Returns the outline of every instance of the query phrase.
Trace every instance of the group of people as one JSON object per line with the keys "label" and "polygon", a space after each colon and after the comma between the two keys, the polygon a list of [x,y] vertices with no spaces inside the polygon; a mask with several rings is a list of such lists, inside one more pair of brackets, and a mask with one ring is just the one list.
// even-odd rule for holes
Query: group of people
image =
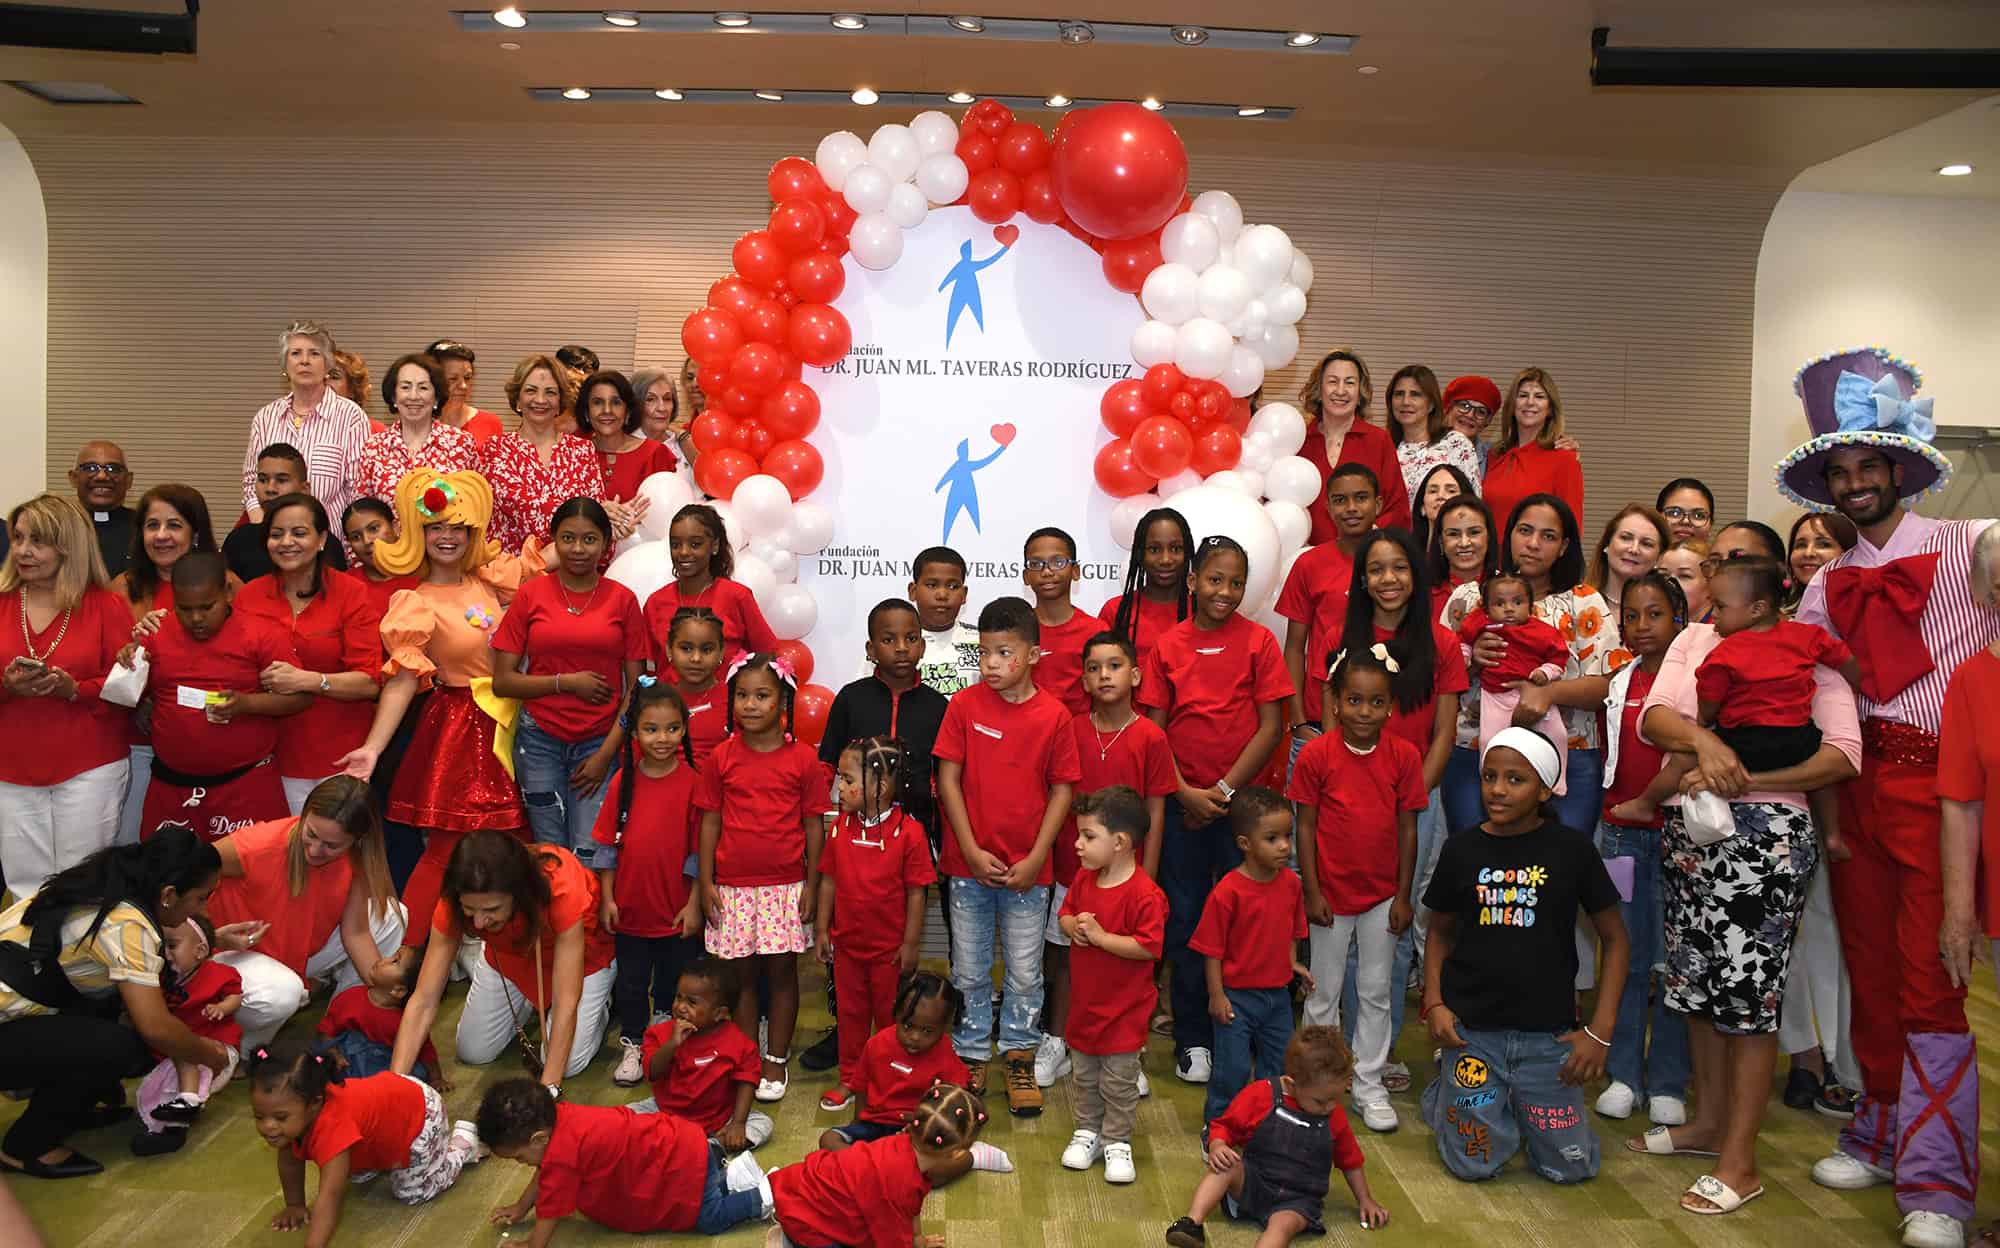
{"label": "group of people", "polygon": [[[639,517],[643,476],[686,468],[675,377],[652,369],[629,381],[575,347],[522,361],[507,388],[519,432],[470,407],[471,349],[445,339],[390,366],[381,393],[399,424],[376,432],[327,379],[362,372],[314,325],[284,335],[287,395],[257,414],[245,466],[244,524],[218,549],[199,493],[161,484],[124,510],[129,468],[108,442],[78,453],[75,501],[45,495],[13,509],[0,581],[1,716],[47,745],[0,761],[0,1064],[31,1099],[0,1145],[0,1170],[53,1179],[100,1170],[67,1135],[128,1114],[119,1079],[144,1060],[134,1151],[169,1152],[245,1060],[258,1132],[278,1149],[283,1225],[326,1243],[352,1177],[386,1169],[399,1199],[430,1200],[488,1151],[536,1168],[504,1222],[534,1216],[537,1245],[573,1210],[623,1230],[713,1230],[768,1215],[796,1245],[909,1243],[926,1190],[1011,1159],[979,1139],[989,1103],[1030,1118],[1065,1078],[1075,1125],[1060,1164],[1131,1183],[1148,1036],[1171,1036],[1175,1078],[1204,1086],[1205,1172],[1167,1242],[1198,1246],[1214,1209],[1260,1223],[1270,1245],[1319,1228],[1335,1169],[1370,1227],[1385,1223],[1346,1112],[1389,1132],[1417,1078],[1395,1052],[1413,986],[1434,1067],[1414,1105],[1453,1176],[1489,1179],[1517,1153],[1551,1182],[1587,1181],[1601,1165],[1593,1118],[1651,1117],[1631,1154],[1713,1158],[1680,1207],[1722,1216],[1763,1194],[1755,1147],[1780,1049],[1791,1057],[1785,1103],[1849,1121],[1812,1178],[1837,1189],[1895,1182],[1906,1245],[1961,1246],[1977,1183],[1977,1070],[1962,1003],[1983,915],[1978,867],[2000,752],[1978,728],[2000,678],[2000,530],[1906,510],[1950,471],[1928,441],[1915,370],[1886,351],[1854,350],[1808,364],[1797,385],[1817,436],[1780,464],[1780,486],[1808,508],[1785,538],[1753,519],[1721,525],[1710,488],[1685,477],[1616,512],[1590,547],[1581,533],[1582,475],[1554,379],[1393,375],[1380,427],[1367,363],[1347,349],[1323,357],[1300,396],[1325,489],[1275,607],[1283,636],[1240,612],[1251,570],[1244,546],[1163,506],[1138,520],[1122,592],[1094,610],[1077,602],[1078,544],[1058,527],[1026,535],[1022,593],[968,611],[965,558],[945,546],[915,554],[906,595],[871,608],[863,674],[838,692],[819,743],[798,739],[795,671],[732,569],[731,538],[713,506],[685,506],[668,527],[674,579],[643,603],[601,571]],[[805,952],[829,967],[828,1128],[805,1161],[767,1173],[752,1159],[789,1084]],[[451,980],[469,978],[453,1051],[476,1066],[518,1047],[539,1075],[490,1087],[472,1119],[451,1123],[432,1029]],[[602,1051],[617,1020],[615,1083],[653,1094],[629,1107],[573,1106],[560,1090]],[[949,975],[920,967],[927,925],[948,938]],[[316,1032],[286,1025],[322,987],[332,993]]]}

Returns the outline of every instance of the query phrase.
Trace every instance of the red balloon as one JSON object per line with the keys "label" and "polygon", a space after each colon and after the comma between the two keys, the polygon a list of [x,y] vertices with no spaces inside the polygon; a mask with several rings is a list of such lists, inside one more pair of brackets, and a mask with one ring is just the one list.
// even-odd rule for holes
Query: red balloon
{"label": "red balloon", "polygon": [[771,234],[763,229],[744,233],[732,247],[732,259],[735,270],[751,285],[768,292],[783,278],[787,257]]}
{"label": "red balloon", "polygon": [[1133,239],[1165,224],[1180,205],[1187,186],[1188,170],[1186,150],[1168,121],[1136,104],[1117,102],[1072,112],[1059,129],[1050,165],[1057,194],[1068,216],[1093,234],[1110,239]]}
{"label": "red balloon", "polygon": [[705,307],[690,314],[683,326],[682,343],[687,355],[701,364],[725,363],[742,344],[743,334],[736,320],[727,312],[717,308]]}
{"label": "red balloon", "polygon": [[782,366],[782,381],[799,381],[802,375],[802,366],[797,358],[788,351],[780,350],[779,354]]}
{"label": "red balloon", "polygon": [[802,363],[820,367],[828,367],[845,356],[851,345],[851,329],[845,317],[835,309],[820,303],[801,303],[792,309],[788,340],[791,351]]}
{"label": "red balloon", "polygon": [[696,385],[706,395],[718,395],[729,385],[728,376],[728,360],[699,365],[696,377]]}
{"label": "red balloon", "polygon": [[760,423],[781,441],[804,438],[818,425],[821,412],[820,402],[811,387],[798,380],[787,380],[780,384],[763,402],[759,414]]}
{"label": "red balloon", "polygon": [[995,167],[996,151],[993,141],[981,133],[975,132],[963,133],[954,150],[966,166],[969,174],[975,178],[980,174]]}
{"label": "red balloon", "polygon": [[1196,413],[1196,401],[1193,393],[1184,388],[1171,396],[1167,406],[1168,415],[1185,425],[1192,427]]}
{"label": "red balloon", "polygon": [[1231,399],[1226,387],[1212,380],[1205,380],[1193,386],[1198,418],[1204,423],[1213,423],[1223,420],[1229,412]]}
{"label": "red balloon", "polygon": [[704,456],[717,450],[730,446],[736,429],[736,421],[718,407],[712,406],[705,409],[691,424],[690,435],[697,451]]}
{"label": "red balloon", "polygon": [[1104,246],[1103,242],[1070,220],[1065,216],[1057,222],[1059,226],[1076,239],[1101,254]]}
{"label": "red balloon", "polygon": [[973,106],[975,110],[982,110],[976,122],[980,131],[989,137],[997,140],[1014,124],[1015,118],[1010,107],[997,100],[986,99]]}
{"label": "red balloon", "polygon": [[733,273],[712,284],[709,290],[708,305],[719,308],[739,317],[750,307],[763,299],[763,295],[742,278]]}
{"label": "red balloon", "polygon": [[1227,423],[1217,423],[1209,426],[1195,435],[1190,465],[1194,470],[1205,477],[1212,473],[1234,468],[1240,460],[1242,445],[1241,434]]}
{"label": "red balloon", "polygon": [[846,233],[830,233],[822,245],[822,253],[832,256],[837,259],[846,255],[850,248],[850,243]]}
{"label": "red balloon", "polygon": [[823,478],[824,466],[819,452],[809,443],[797,438],[777,443],[761,457],[762,471],[784,483],[795,502],[812,492]]}
{"label": "red balloon", "polygon": [[730,370],[731,382],[759,399],[775,390],[783,379],[783,362],[776,347],[760,342],[750,342],[742,346],[733,358]]}
{"label": "red balloon", "polygon": [[999,136],[996,147],[996,161],[999,167],[1022,177],[1046,166],[1050,158],[1050,145],[1048,139],[1039,128],[1031,123],[1016,121]]}
{"label": "red balloon", "polygon": [[828,190],[821,194],[817,201],[826,224],[824,239],[827,243],[839,239],[844,252],[846,237],[859,215],[845,200],[842,194]]}
{"label": "red balloon", "polygon": [[1134,295],[1139,293],[1148,274],[1164,262],[1157,237],[1143,237],[1138,239],[1117,241],[1106,245],[1101,257],[1102,270],[1107,281],[1115,290]]}
{"label": "red balloon", "polygon": [[1114,383],[1108,388],[1100,401],[1100,418],[1105,427],[1118,438],[1127,438],[1139,424],[1154,415],[1145,398],[1140,380],[1128,378]]}
{"label": "red balloon", "polygon": [[774,300],[758,297],[738,318],[746,338],[752,343],[776,347],[784,342],[788,323],[788,315],[782,306]]}
{"label": "red balloon", "polygon": [[1030,219],[1042,224],[1057,225],[1064,220],[1061,206],[1055,195],[1051,176],[1046,168],[1039,168],[1022,177],[1022,210]]}
{"label": "red balloon", "polygon": [[779,641],[773,650],[776,656],[785,660],[793,667],[796,680],[799,684],[804,685],[809,682],[814,671],[814,660],[810,649],[800,640]]}
{"label": "red balloon", "polygon": [[790,289],[804,301],[816,303],[830,303],[840,295],[844,288],[844,269],[837,257],[821,250],[794,258],[787,267],[787,282]]}
{"label": "red balloon", "polygon": [[769,220],[768,232],[787,257],[795,257],[816,250],[825,232],[825,216],[812,200],[802,197],[787,200],[776,205]]}
{"label": "red balloon", "polygon": [[698,484],[704,492],[712,497],[726,499],[731,497],[742,480],[758,472],[757,461],[743,451],[729,447],[722,447],[703,454],[695,461],[695,474]]}
{"label": "red balloon", "polygon": [[1098,485],[1113,497],[1124,498],[1146,492],[1157,484],[1157,480],[1143,472],[1135,462],[1132,445],[1129,440],[1121,438],[1108,443],[1097,452],[1093,464],[1093,472]]}
{"label": "red balloon", "polygon": [[1172,398],[1186,383],[1185,375],[1175,366],[1169,363],[1163,363],[1150,367],[1144,375],[1142,382],[1147,400],[1156,412],[1165,412]]}
{"label": "red balloon", "polygon": [[[732,384],[721,390],[719,398],[711,393],[711,404],[718,403],[725,412],[740,422],[755,418],[761,403],[761,397],[738,385]],[[740,447],[741,442],[734,443]]]}
{"label": "red balloon", "polygon": [[777,440],[754,419],[745,419],[739,423],[731,441],[732,447],[747,454],[753,459],[761,461]]}
{"label": "red balloon", "polygon": [[1248,397],[1233,398],[1228,414],[1225,418],[1227,424],[1241,434],[1245,432],[1253,416],[1253,412]]}
{"label": "red balloon", "polygon": [[1153,417],[1142,423],[1134,432],[1130,440],[1135,464],[1143,473],[1158,479],[1174,476],[1188,467],[1193,451],[1193,437],[1184,423],[1172,417]]}
{"label": "red balloon", "polygon": [[967,192],[967,202],[976,218],[988,224],[999,225],[1009,220],[1021,209],[1022,197],[1020,181],[1014,174],[995,168],[979,174],[971,179]]}
{"label": "red balloon", "polygon": [[793,718],[793,733],[796,739],[816,749],[823,739],[834,696],[833,691],[823,686],[814,684],[801,684],[794,697]]}
{"label": "red balloon", "polygon": [[778,203],[801,196],[816,196],[828,190],[812,161],[796,156],[788,156],[776,162],[767,175],[767,189],[772,200]]}

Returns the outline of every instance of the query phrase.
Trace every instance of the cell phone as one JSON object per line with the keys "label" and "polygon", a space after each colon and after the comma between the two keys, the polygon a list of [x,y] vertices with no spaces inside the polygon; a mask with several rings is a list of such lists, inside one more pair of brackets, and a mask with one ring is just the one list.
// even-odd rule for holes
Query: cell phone
{"label": "cell phone", "polygon": [[46,671],[46,663],[42,660],[26,656],[17,656],[8,666],[33,671]]}

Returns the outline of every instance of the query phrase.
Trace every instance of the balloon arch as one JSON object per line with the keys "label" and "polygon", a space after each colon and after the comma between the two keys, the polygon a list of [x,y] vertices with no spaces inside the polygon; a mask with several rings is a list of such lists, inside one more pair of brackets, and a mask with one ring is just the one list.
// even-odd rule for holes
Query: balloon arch
{"label": "balloon arch", "polygon": [[[1220,189],[1189,198],[1186,148],[1167,120],[1135,104],[1111,103],[1067,113],[1050,136],[994,99],[970,105],[961,123],[936,110],[878,128],[866,142],[847,130],[825,136],[811,161],[790,155],[772,165],[766,185],[774,205],[767,226],[741,235],[732,248],[733,271],[710,286],[707,303],[684,321],[681,338],[709,404],[692,425],[696,484],[717,503],[737,550],[735,578],[752,591],[799,673],[798,733],[817,743],[833,691],[812,682],[813,656],[802,640],[818,622],[812,592],[795,582],[801,557],[817,554],[833,538],[835,515],[813,495],[825,469],[810,436],[821,421],[820,399],[802,369],[831,367],[849,353],[851,328],[835,304],[845,287],[844,257],[878,272],[898,263],[905,231],[921,224],[932,207],[963,204],[981,221],[1001,228],[1018,214],[1062,228],[1097,251],[1110,286],[1138,297],[1148,318],[1132,335],[1131,353],[1144,375],[1111,383],[1100,400],[1099,419],[1113,437],[1095,453],[1094,477],[1113,498],[1112,537],[1129,547],[1139,516],[1167,500],[1185,513],[1197,535],[1227,532],[1250,550],[1253,573],[1243,610],[1267,610],[1310,529],[1306,511],[1321,487],[1319,472],[1300,455],[1306,421],[1289,403],[1249,404],[1267,372],[1292,363],[1313,277],[1313,263],[1276,225],[1246,225],[1238,201]],[[643,599],[672,577],[664,538],[673,513],[694,497],[679,478],[661,474],[644,482],[650,514],[609,570]]]}

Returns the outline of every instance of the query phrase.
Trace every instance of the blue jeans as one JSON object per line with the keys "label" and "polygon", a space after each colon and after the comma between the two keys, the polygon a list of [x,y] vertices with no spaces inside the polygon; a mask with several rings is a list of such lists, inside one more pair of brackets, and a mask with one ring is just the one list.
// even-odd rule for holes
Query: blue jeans
{"label": "blue jeans", "polygon": [[[1661,831],[1599,823],[1597,847],[1603,859],[1630,858],[1634,864],[1631,902],[1621,903],[1620,910],[1630,941],[1630,966],[1620,1000],[1607,1063],[1607,1075],[1643,1096],[1685,1097],[1691,1066],[1686,1019],[1666,1008],[1663,991],[1657,999],[1648,991],[1654,967],[1665,962]],[[1651,1029],[1650,1051],[1646,1045],[1649,1020]]]}
{"label": "blue jeans", "polygon": [[1041,1038],[1037,1026],[1043,1004],[1042,949],[1051,889],[1041,884],[1021,892],[989,886],[965,877],[948,877],[952,949],[951,980],[964,996],[965,1008],[953,1036],[954,1051],[967,1063],[983,1063],[990,1058],[989,1039],[993,1023],[993,966],[997,952],[1005,962],[1004,994],[998,1034],[1001,1051],[1036,1049]]}
{"label": "blue jeans", "polygon": [[1481,793],[1479,757],[1475,748],[1453,748],[1440,787],[1444,805],[1445,828],[1448,835],[1476,827],[1485,818]]}
{"label": "blue jeans", "polygon": [[757,1188],[739,1192],[727,1191],[720,1145],[711,1142],[703,1192],[694,1229],[702,1235],[717,1235],[741,1223],[758,1219],[763,1215],[762,1194]]}
{"label": "blue jeans", "polygon": [[1570,749],[1568,753],[1565,771],[1566,792],[1552,802],[1557,820],[1564,826],[1586,834],[1593,832],[1598,824],[1603,802],[1602,781],[1603,755],[1601,750]]}
{"label": "blue jeans", "polygon": [[556,845],[570,850],[586,867],[591,866],[595,848],[591,833],[615,764],[595,793],[585,799],[572,794],[569,779],[573,771],[596,753],[605,740],[603,735],[577,742],[564,741],[543,730],[524,706],[517,722],[514,750],[516,777],[535,842]]}
{"label": "blue jeans", "polygon": [[[1254,1078],[1265,1081],[1283,1074],[1284,1056],[1294,1028],[1289,989],[1224,989],[1236,1016],[1231,1024],[1214,1026],[1213,1063],[1204,1106],[1205,1123],[1222,1114],[1237,1094]],[[1202,1013],[1206,1016],[1206,994]]]}
{"label": "blue jeans", "polygon": [[1443,1049],[1441,1074],[1423,1092],[1422,1115],[1436,1136],[1443,1165],[1457,1178],[1475,1182],[1494,1177],[1514,1154],[1525,1149],[1531,1168],[1553,1183],[1579,1183],[1597,1175],[1600,1145],[1585,1109],[1583,1089],[1563,1084],[1558,1076],[1570,1050],[1553,1033],[1471,1029],[1461,1020],[1457,1029],[1466,1047]]}
{"label": "blue jeans", "polygon": [[1166,800],[1158,884],[1167,897],[1168,913],[1164,934],[1164,952],[1169,971],[1174,1046],[1177,1057],[1193,1047],[1214,1049],[1215,1038],[1208,1010],[1204,958],[1187,948],[1216,880],[1242,862],[1226,817],[1194,830],[1186,829],[1183,810],[1175,798]]}

